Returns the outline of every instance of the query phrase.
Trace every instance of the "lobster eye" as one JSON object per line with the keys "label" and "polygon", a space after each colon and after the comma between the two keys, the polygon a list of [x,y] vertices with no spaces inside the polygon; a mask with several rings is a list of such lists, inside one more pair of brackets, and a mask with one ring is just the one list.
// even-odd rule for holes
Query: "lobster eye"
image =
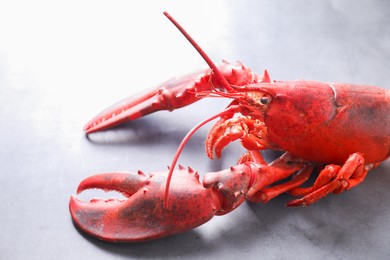
{"label": "lobster eye", "polygon": [[268,105],[271,101],[271,97],[269,96],[263,96],[260,100],[261,104],[266,105]]}

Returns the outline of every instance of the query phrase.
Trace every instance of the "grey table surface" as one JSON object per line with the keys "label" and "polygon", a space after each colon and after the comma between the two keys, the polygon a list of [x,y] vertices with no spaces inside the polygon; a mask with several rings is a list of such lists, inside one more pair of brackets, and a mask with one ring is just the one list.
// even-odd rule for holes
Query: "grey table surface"
{"label": "grey table surface", "polygon": [[[160,112],[111,130],[91,135],[88,140],[82,132],[83,125],[98,112],[115,101],[175,76],[206,66],[199,56],[161,13],[169,10],[199,42],[215,61],[225,59],[231,61],[239,60],[260,74],[266,67],[273,79],[286,80],[301,79],[368,84],[386,88],[390,87],[390,2],[385,0],[281,1],[170,1],[166,4],[161,2],[121,1],[0,1],[0,166],[1,199],[0,208],[0,259],[88,259],[185,258],[266,259],[390,259],[390,167],[389,160],[371,172],[363,184],[341,195],[327,197],[311,207],[301,208],[287,208],[284,204],[292,198],[285,194],[266,204],[245,203],[230,214],[216,218],[196,229],[182,234],[151,242],[135,244],[110,244],[85,236],[74,227],[68,209],[69,195],[74,194],[79,181],[95,173],[124,170],[133,171],[141,169],[147,172],[166,169],[182,137],[196,123],[224,108],[229,101],[209,99],[173,112]],[[210,161],[204,153],[204,139],[211,125],[207,125],[192,138],[179,160],[181,164],[191,166],[202,173],[224,168],[234,164],[243,150],[237,143],[229,147],[221,160]]]}

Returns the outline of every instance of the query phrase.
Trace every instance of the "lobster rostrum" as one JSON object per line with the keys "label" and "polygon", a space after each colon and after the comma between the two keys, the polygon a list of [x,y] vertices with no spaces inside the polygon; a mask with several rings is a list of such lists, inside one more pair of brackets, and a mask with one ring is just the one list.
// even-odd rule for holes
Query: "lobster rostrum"
{"label": "lobster rostrum", "polygon": [[[223,215],[233,210],[247,199],[254,202],[267,202],[285,191],[298,198],[288,202],[288,206],[307,206],[332,193],[337,194],[354,187],[362,182],[369,171],[387,159],[390,153],[390,91],[378,87],[336,83],[325,83],[310,81],[271,81],[266,70],[262,78],[240,63],[232,64],[224,62],[217,67],[196,43],[169,14],[164,13],[176,26],[198,51],[208,64],[210,69],[167,82],[148,92],[124,100],[110,107],[91,120],[84,128],[87,134],[106,129],[128,120],[133,120],[159,110],[173,110],[193,103],[204,97],[225,97],[233,100],[226,109],[196,125],[183,140],[167,172],[139,173],[105,173],[89,177],[80,183],[76,193],[89,189],[115,190],[123,194],[128,199],[93,199],[87,203],[71,196],[69,207],[74,222],[80,229],[97,238],[113,242],[137,242],[155,239],[192,229],[208,221],[215,215]],[[209,158],[220,157],[223,149],[231,142],[239,140],[247,151],[238,161],[237,165],[217,172],[206,173],[200,183],[198,172],[182,166],[175,168],[180,152],[193,133],[203,125],[218,118],[217,122],[212,128],[206,140],[206,151]],[[283,154],[273,162],[267,163],[259,152],[266,149],[281,150]],[[315,171],[319,167],[317,178],[311,186],[301,187]]]}

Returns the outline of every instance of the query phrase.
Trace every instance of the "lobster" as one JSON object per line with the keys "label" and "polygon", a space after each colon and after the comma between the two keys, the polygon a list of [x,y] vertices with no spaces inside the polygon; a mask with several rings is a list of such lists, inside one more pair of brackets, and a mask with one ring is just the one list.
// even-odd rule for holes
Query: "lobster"
{"label": "lobster", "polygon": [[[210,68],[160,85],[153,90],[124,100],[108,108],[91,120],[84,129],[87,134],[107,129],[129,120],[134,120],[160,110],[172,110],[189,105],[205,97],[220,97],[232,100],[225,110],[199,123],[183,139],[168,170],[164,172],[142,173],[128,173],[122,172],[98,174],[85,179],[78,185],[77,194],[89,189],[113,190],[122,193],[127,199],[93,199],[88,202],[82,201],[71,195],[69,207],[72,218],[77,227],[88,234],[102,240],[113,242],[137,242],[151,240],[187,231],[205,223],[216,215],[224,215],[235,209],[246,200],[265,203],[279,195],[286,192],[297,198],[287,203],[288,206],[305,206],[310,205],[331,193],[337,194],[350,189],[363,182],[369,171],[387,159],[390,154],[390,91],[379,87],[337,83],[326,83],[310,81],[272,81],[267,71],[261,77],[240,63],[232,64],[225,61],[220,65],[216,66],[202,49],[171,15],[164,13],[167,17],[183,34],[208,64]],[[247,151],[234,166],[220,171],[205,173],[201,182],[198,173],[189,167],[175,167],[180,153],[192,134],[204,125],[214,119],[218,119],[206,139],[206,151],[209,158],[220,157],[223,149],[231,142],[239,140]],[[268,149],[282,151],[282,155],[269,163],[263,157],[261,151]],[[312,174],[317,174],[314,183],[305,184]]]}

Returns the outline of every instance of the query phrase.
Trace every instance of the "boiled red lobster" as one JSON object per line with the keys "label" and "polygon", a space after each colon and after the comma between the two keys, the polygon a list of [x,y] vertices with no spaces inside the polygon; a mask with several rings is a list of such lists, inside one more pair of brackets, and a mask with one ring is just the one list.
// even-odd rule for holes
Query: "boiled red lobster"
{"label": "boiled red lobster", "polygon": [[[84,128],[87,134],[106,129],[128,120],[133,120],[159,110],[172,110],[191,104],[205,97],[224,97],[232,100],[226,109],[200,123],[191,130],[183,140],[168,171],[145,174],[140,171],[136,173],[108,173],[91,176],[80,183],[76,193],[95,188],[118,191],[126,196],[127,200],[105,200],[93,199],[88,203],[71,196],[69,208],[74,222],[80,229],[97,238],[113,242],[135,242],[155,239],[192,229],[208,221],[215,215],[223,215],[233,210],[247,199],[254,202],[266,202],[285,192],[300,198],[289,201],[288,206],[307,206],[332,193],[337,194],[354,187],[364,180],[368,172],[390,156],[390,91],[376,87],[337,83],[325,83],[310,81],[271,81],[266,70],[261,78],[241,63],[231,64],[225,61],[217,67],[199,46],[169,14],[164,13],[168,17],[199,52],[211,68],[161,85],[152,91],[126,99],[108,108],[89,122]],[[206,123],[218,118],[217,122],[212,128],[206,140],[207,157],[220,157],[223,149],[231,142],[239,139],[247,152],[238,161],[237,165],[218,172],[206,173],[200,183],[198,172],[180,166],[175,170],[175,165],[182,149],[193,133]],[[284,154],[271,163],[266,162],[259,151],[266,149],[281,150]],[[319,174],[311,186],[301,187],[313,173]]]}

